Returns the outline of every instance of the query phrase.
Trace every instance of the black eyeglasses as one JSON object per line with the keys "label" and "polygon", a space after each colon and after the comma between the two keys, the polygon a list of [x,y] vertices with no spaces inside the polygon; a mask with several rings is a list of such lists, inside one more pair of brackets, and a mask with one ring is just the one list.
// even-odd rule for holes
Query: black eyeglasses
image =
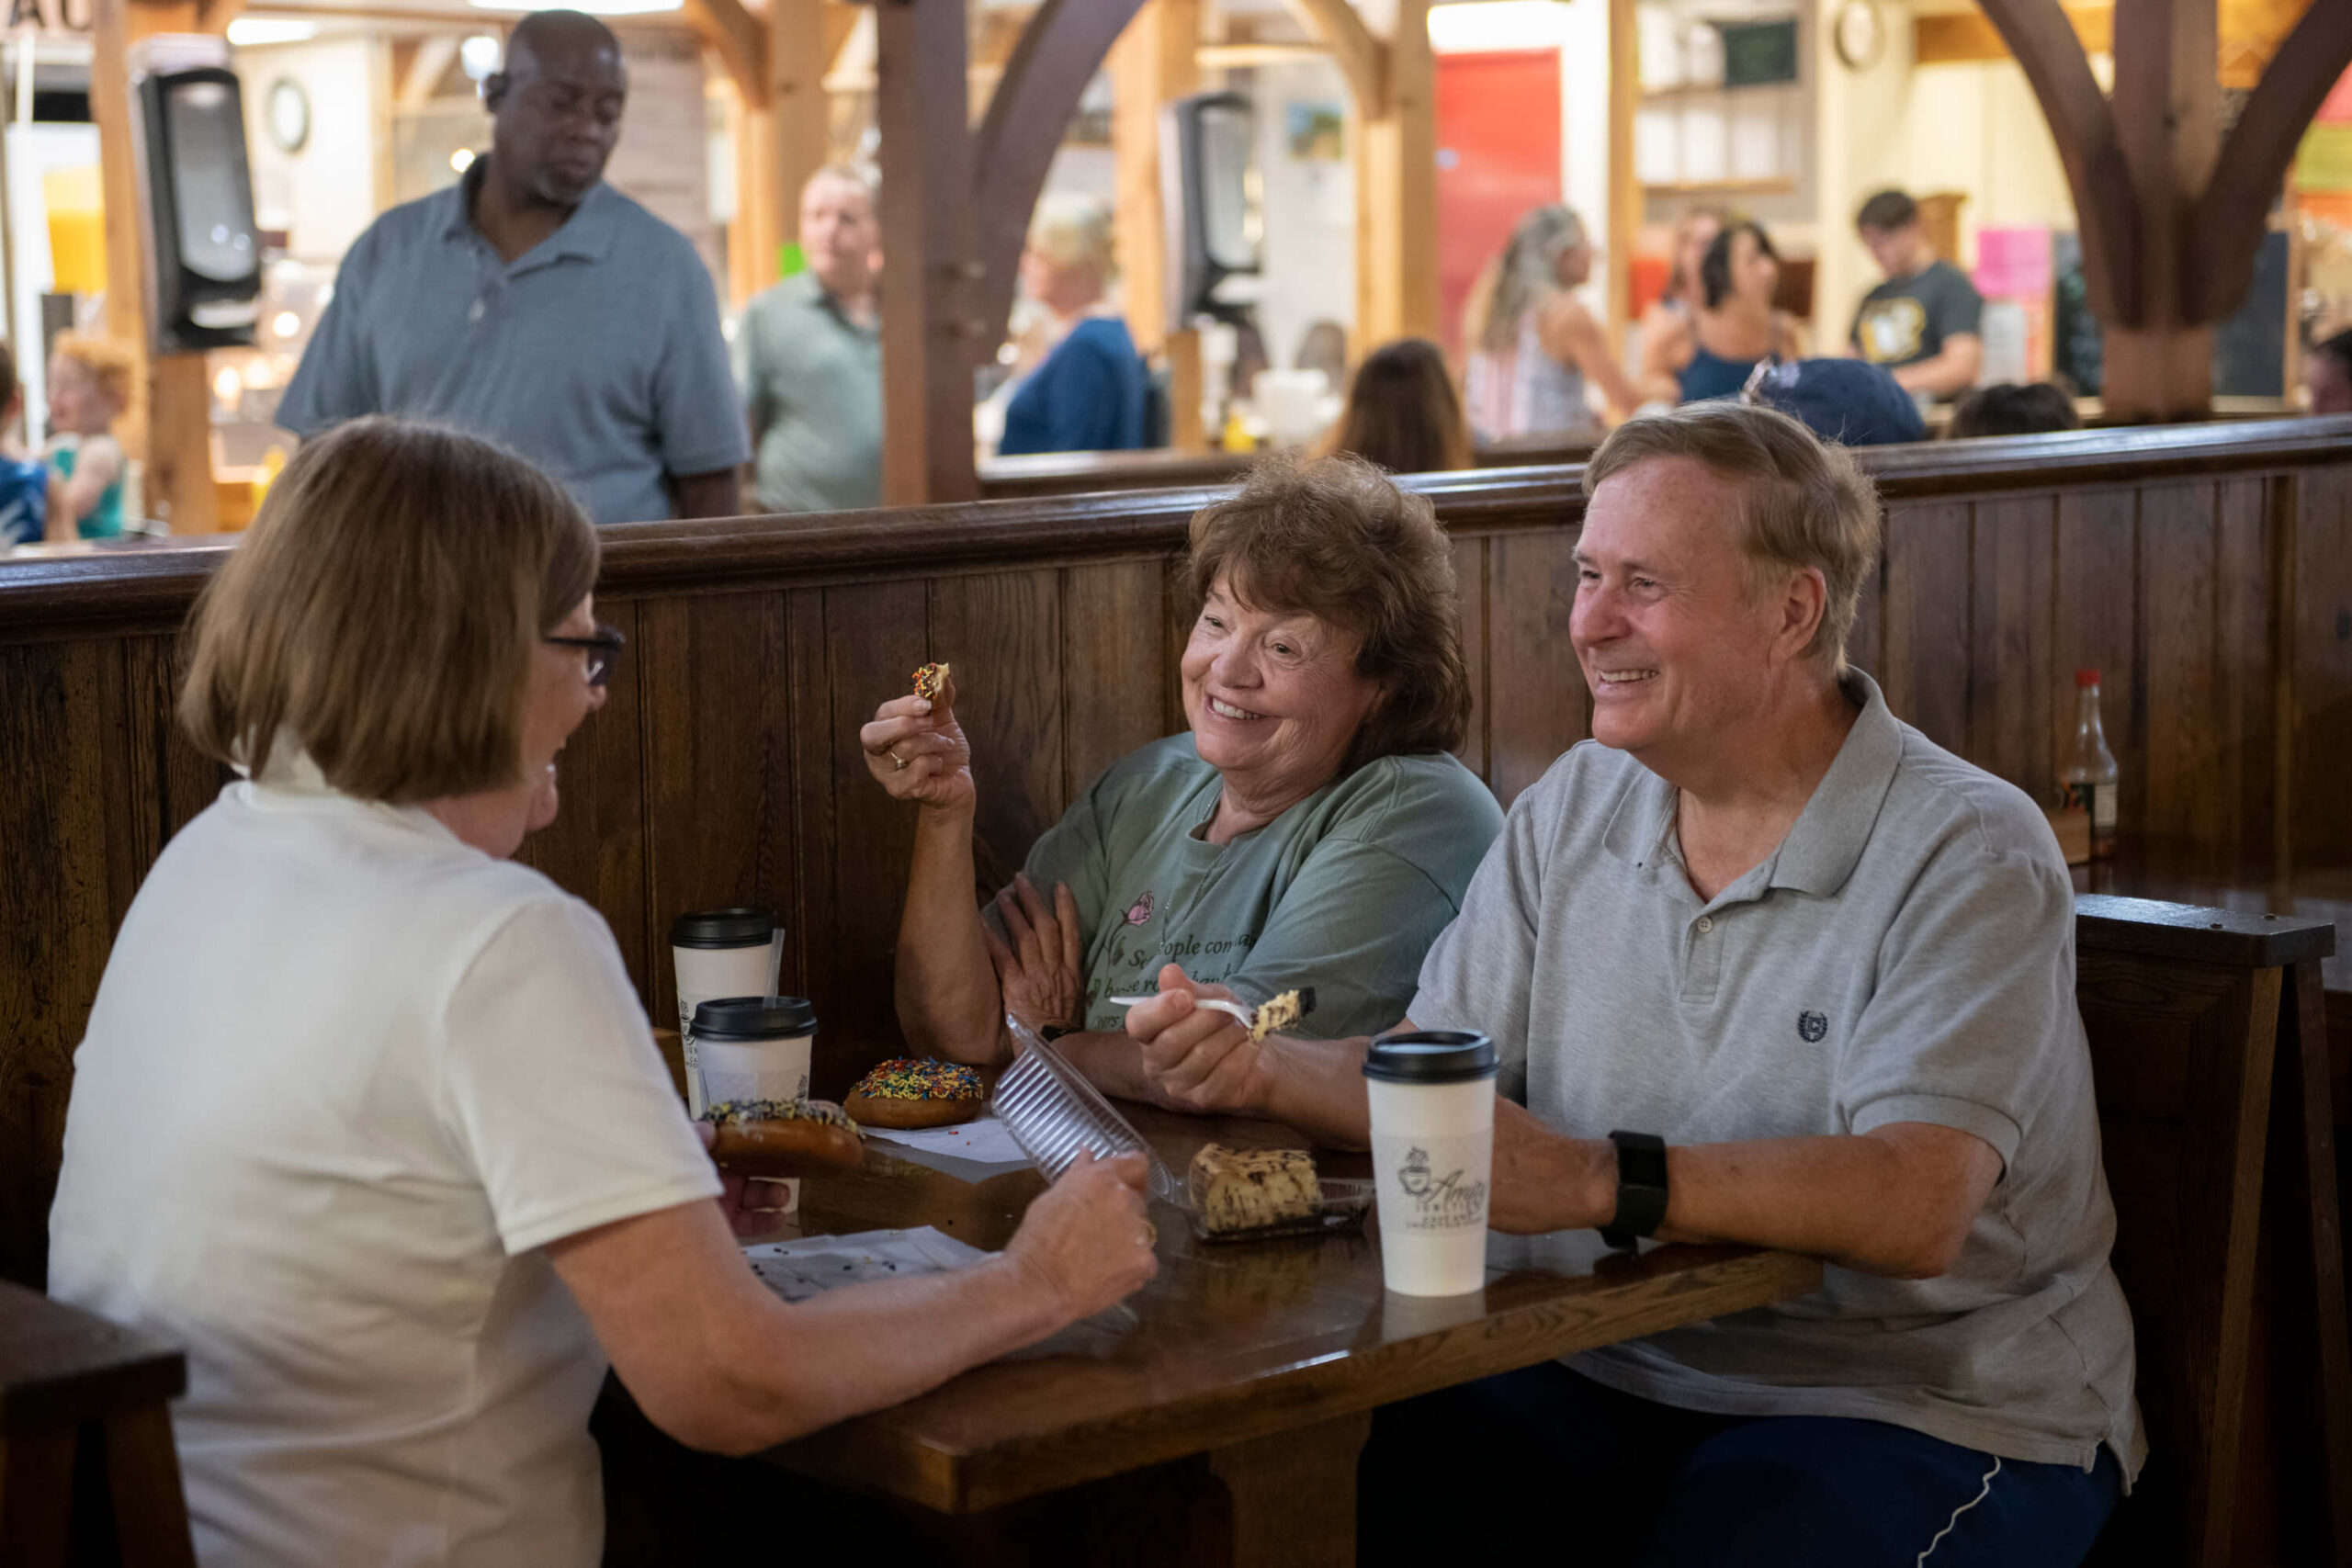
{"label": "black eyeglasses", "polygon": [[548,644],[583,649],[587,654],[587,681],[591,686],[605,686],[627,640],[625,635],[614,626],[599,624],[594,636],[582,637],[548,636],[541,639]]}

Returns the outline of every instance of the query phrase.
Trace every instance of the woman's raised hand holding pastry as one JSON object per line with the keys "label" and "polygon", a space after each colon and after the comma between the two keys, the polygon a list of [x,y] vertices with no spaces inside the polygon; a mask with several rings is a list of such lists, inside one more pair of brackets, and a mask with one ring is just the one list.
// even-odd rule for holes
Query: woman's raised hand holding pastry
{"label": "woman's raised hand holding pastry", "polygon": [[969,809],[977,797],[970,770],[971,748],[954,715],[955,682],[945,665],[927,666],[917,672],[917,687],[936,687],[936,697],[913,694],[881,704],[873,721],[861,728],[859,742],[870,773],[894,798],[911,801],[932,809]]}

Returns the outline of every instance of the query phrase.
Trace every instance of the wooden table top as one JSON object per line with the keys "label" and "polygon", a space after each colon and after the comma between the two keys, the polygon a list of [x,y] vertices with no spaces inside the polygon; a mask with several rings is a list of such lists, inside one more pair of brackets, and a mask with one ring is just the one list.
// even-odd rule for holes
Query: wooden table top
{"label": "wooden table top", "polygon": [[2352,992],[2352,866],[2301,863],[2279,865],[2266,858],[2248,856],[2221,857],[2162,840],[2126,840],[2113,860],[2069,868],[2077,893],[2112,894],[2237,910],[2326,919],[2336,927],[2335,953],[2323,961],[2324,986],[2332,992]]}
{"label": "wooden table top", "polygon": [[[1120,1314],[1086,1321],[1035,1347],[970,1371],[927,1395],[775,1450],[769,1458],[796,1470],[946,1512],[969,1512],[1300,1427],[1542,1360],[1805,1294],[1820,1286],[1818,1260],[1743,1247],[1663,1247],[1638,1259],[1608,1254],[1592,1233],[1489,1239],[1489,1284],[1479,1295],[1425,1300],[1385,1295],[1374,1219],[1364,1234],[1211,1246],[1197,1241],[1178,1212],[1154,1205],[1160,1272]],[[982,1248],[1001,1248],[1042,1182],[1027,1169],[969,1184],[869,1147],[866,1170],[805,1184],[799,1232],[837,1234],[928,1224]],[[1301,1141],[1273,1123],[1182,1116],[1122,1105],[1171,1168],[1182,1171],[1202,1142],[1272,1147]],[[1369,1175],[1366,1156],[1317,1154],[1325,1175]]]}

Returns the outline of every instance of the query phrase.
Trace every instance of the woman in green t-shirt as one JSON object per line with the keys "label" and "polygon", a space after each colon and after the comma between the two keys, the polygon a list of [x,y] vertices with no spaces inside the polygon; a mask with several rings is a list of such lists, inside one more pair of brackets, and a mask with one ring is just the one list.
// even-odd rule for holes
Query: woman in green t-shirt
{"label": "woman in green t-shirt", "polygon": [[1356,458],[1262,463],[1237,496],[1204,509],[1192,520],[1190,571],[1200,610],[1179,665],[1189,728],[1115,762],[1033,847],[1022,875],[984,908],[976,897],[972,745],[956,721],[952,680],[935,702],[911,696],[884,703],[859,738],[871,773],[889,794],[920,808],[899,953],[896,1006],[910,1048],[943,1057],[987,1064],[1010,1056],[1006,1012],[1050,1037],[1102,1089],[1135,1098],[1152,1097],[1112,995],[1154,990],[1159,965],[1171,961],[1252,1003],[1311,985],[1318,1005],[1297,1032],[1339,1037],[1389,1027],[1405,1014],[1426,948],[1448,923],[1503,818],[1487,787],[1449,753],[1465,736],[1470,705],[1450,547],[1429,502]]}

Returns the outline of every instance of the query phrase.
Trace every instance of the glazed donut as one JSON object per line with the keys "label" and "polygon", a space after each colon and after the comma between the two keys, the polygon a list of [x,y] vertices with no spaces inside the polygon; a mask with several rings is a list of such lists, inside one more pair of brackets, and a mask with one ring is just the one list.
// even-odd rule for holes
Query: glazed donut
{"label": "glazed donut", "polygon": [[916,1129],[954,1124],[976,1119],[985,1107],[986,1090],[977,1072],[969,1066],[913,1058],[897,1058],[881,1063],[865,1075],[844,1100],[843,1108],[854,1122],[884,1129]]}
{"label": "glazed donut", "polygon": [[707,1107],[701,1119],[714,1125],[716,1135],[711,1152],[715,1164],[738,1175],[775,1179],[824,1174],[854,1168],[863,1163],[863,1147],[854,1123],[840,1108],[822,1100],[725,1100]]}

